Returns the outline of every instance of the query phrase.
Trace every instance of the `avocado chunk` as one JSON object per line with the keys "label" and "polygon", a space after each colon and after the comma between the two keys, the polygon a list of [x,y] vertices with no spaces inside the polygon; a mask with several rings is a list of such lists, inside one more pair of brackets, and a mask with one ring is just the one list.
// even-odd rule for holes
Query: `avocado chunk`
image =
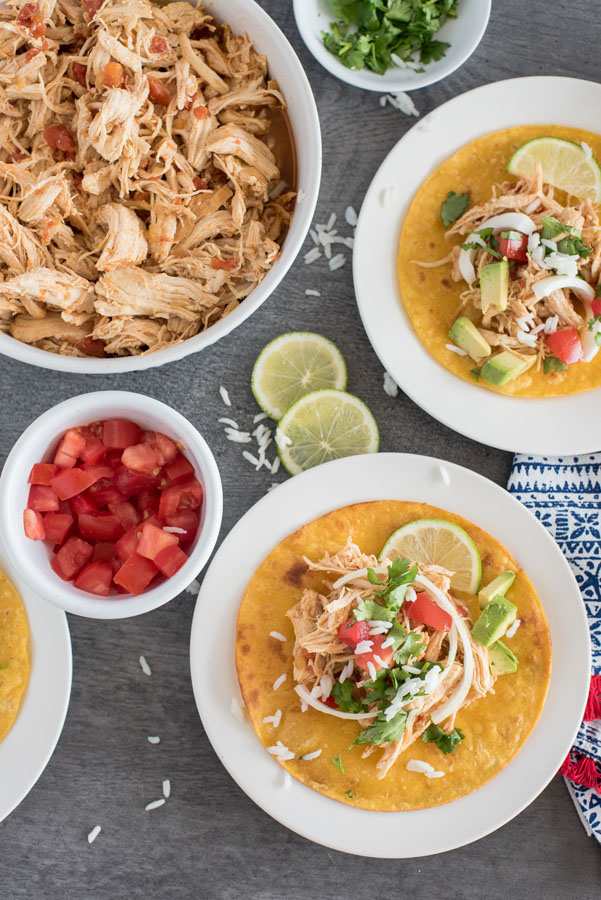
{"label": "avocado chunk", "polygon": [[477,328],[471,320],[465,316],[460,316],[453,324],[449,332],[449,336],[452,341],[469,355],[474,362],[479,363],[491,354],[491,347],[480,333]]}
{"label": "avocado chunk", "polygon": [[484,646],[488,648],[503,636],[516,617],[517,607],[503,596],[495,595],[487,604],[472,629],[472,637]]}
{"label": "avocado chunk", "polygon": [[489,661],[493,674],[500,675],[513,673],[517,670],[518,660],[511,650],[504,644],[500,641],[496,641],[488,650]]}
{"label": "avocado chunk", "polygon": [[505,350],[489,359],[483,366],[480,373],[481,377],[494,386],[501,386],[512,380],[525,372],[535,362],[535,356],[533,355],[531,360],[525,360],[509,350]]}
{"label": "avocado chunk", "polygon": [[494,306],[503,311],[507,306],[509,286],[509,264],[507,258],[500,261],[486,265],[481,269],[480,276],[480,284],[482,312],[485,312],[489,306]]}
{"label": "avocado chunk", "polygon": [[493,596],[505,596],[508,590],[514,582],[516,575],[512,571],[507,571],[498,576],[491,582],[480,590],[478,596],[480,608],[483,609]]}

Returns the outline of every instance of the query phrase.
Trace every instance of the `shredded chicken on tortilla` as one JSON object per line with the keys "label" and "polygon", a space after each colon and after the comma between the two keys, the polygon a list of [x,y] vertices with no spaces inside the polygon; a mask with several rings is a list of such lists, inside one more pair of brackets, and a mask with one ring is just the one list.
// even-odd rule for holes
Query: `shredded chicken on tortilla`
{"label": "shredded chicken on tortilla", "polygon": [[237,35],[202,9],[181,1],[159,6],[144,0],[9,0],[0,11],[0,328],[14,337],[48,351],[77,356],[144,354],[187,339],[226,316],[253,290],[273,265],[292,215],[295,194],[282,182],[271,117],[286,108],[277,83],[269,79],[267,59],[256,52],[247,35]]}
{"label": "shredded chicken on tortilla", "polygon": [[[508,213],[521,213],[533,222],[533,231],[528,240],[527,263],[511,263],[507,307],[502,310],[492,305],[483,313],[479,278],[483,267],[498,260],[501,255],[488,245],[475,250],[473,261],[476,281],[461,294],[462,308],[472,309],[478,329],[494,351],[508,349],[540,368],[545,358],[552,355],[545,338],[556,330],[571,327],[585,334],[591,317],[573,290],[561,287],[539,300],[532,290],[536,283],[555,274],[567,274],[584,279],[588,284],[596,285],[601,275],[601,224],[597,209],[590,201],[568,198],[567,205],[558,201],[555,188],[543,182],[542,167],[537,162],[534,177],[494,186],[490,200],[472,206],[448,229],[446,235],[450,238],[461,236],[464,242],[471,242],[488,219]],[[453,281],[465,280],[459,265],[461,245],[456,245],[448,256],[434,264],[415,261],[417,265],[430,266],[451,263]],[[586,247],[583,255],[562,253],[558,247],[563,240],[578,236]],[[567,227],[545,242],[543,232],[544,218],[550,218]]]}
{"label": "shredded chicken on tortilla", "polygon": [[[392,564],[389,559],[378,561],[375,557],[365,555],[350,537],[345,547],[333,555],[327,554],[317,562],[305,559],[309,569],[333,575],[336,579],[326,581],[323,594],[306,588],[299,602],[286,613],[293,624],[295,635],[293,676],[297,684],[306,686],[314,699],[326,703],[337,681],[351,681],[354,696],[359,699],[368,695],[374,674],[357,665],[357,656],[338,636],[338,627],[351,619],[353,612],[362,600],[375,598],[379,589],[366,578],[366,569],[384,568]],[[395,619],[405,630],[419,638],[418,650],[406,661],[410,670],[423,661],[431,664],[436,677],[425,676],[418,694],[413,694],[397,706],[398,711],[408,712],[405,728],[400,740],[365,745],[363,757],[379,749],[384,750],[376,766],[378,777],[384,778],[402,751],[419,738],[432,722],[432,716],[446,704],[462,684],[466,654],[471,658],[472,675],[463,700],[441,726],[447,734],[453,731],[457,710],[493,691],[495,676],[491,671],[487,650],[470,636],[471,621],[468,609],[450,592],[451,573],[438,566],[418,564],[416,579],[410,587],[419,591],[424,591],[422,578],[429,586],[424,589],[436,601],[435,590],[442,591],[466,626],[467,650],[462,640],[456,641],[456,630],[440,631],[428,626],[411,624],[402,606]],[[373,725],[380,711],[377,703],[365,704],[368,712],[373,712],[373,718],[362,718],[359,724],[365,729]],[[383,634],[382,622],[370,621],[371,634]],[[357,576],[336,587],[339,577],[357,572]],[[450,651],[451,643],[457,648]]]}

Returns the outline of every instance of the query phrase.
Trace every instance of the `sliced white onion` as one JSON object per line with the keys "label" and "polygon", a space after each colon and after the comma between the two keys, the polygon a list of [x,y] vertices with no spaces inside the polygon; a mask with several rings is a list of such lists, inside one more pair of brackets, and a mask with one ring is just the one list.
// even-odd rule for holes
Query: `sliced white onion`
{"label": "sliced white onion", "polygon": [[[464,662],[463,677],[457,688],[446,701],[431,717],[432,723],[437,724],[443,721],[457,711],[465,699],[471,686],[474,669],[474,664],[470,641],[465,625],[455,607],[442,591],[423,575],[417,574],[415,582],[421,584],[443,610],[451,615],[459,638],[463,644]],[[449,663],[447,670],[451,668]]]}
{"label": "sliced white onion", "polygon": [[[486,228],[491,228],[495,230],[514,230],[529,235],[537,228],[534,222],[529,216],[522,213],[506,213],[492,217],[481,224],[478,228],[478,232]],[[462,250],[458,262],[459,269],[464,280],[470,285],[477,279],[473,263],[476,250]],[[486,246],[477,232],[472,232],[466,238],[464,243],[481,243]]]}
{"label": "sliced white onion", "polygon": [[355,720],[370,719],[376,716],[378,712],[369,712],[354,714],[350,713],[346,713],[328,706],[314,698],[304,685],[296,685],[294,689],[301,699],[305,701],[310,706],[316,710],[339,718]]}
{"label": "sliced white onion", "polygon": [[[339,578],[332,585],[333,589],[337,589],[350,582],[360,579],[364,579],[368,577],[368,568],[361,568],[363,569],[358,569]],[[388,570],[388,565],[381,564],[373,568],[373,571],[377,574],[386,574]]]}
{"label": "sliced white onion", "polygon": [[555,275],[540,280],[534,283],[532,290],[539,301],[558,289],[571,289],[584,303],[590,303],[594,298],[595,292],[592,286],[581,278],[563,275]]}
{"label": "sliced white onion", "polygon": [[590,362],[597,354],[601,348],[596,341],[596,335],[601,333],[601,324],[598,320],[594,324],[592,330],[589,330],[589,323],[590,319],[594,318],[594,314],[589,303],[585,302],[585,324],[580,333],[583,350],[583,362]]}

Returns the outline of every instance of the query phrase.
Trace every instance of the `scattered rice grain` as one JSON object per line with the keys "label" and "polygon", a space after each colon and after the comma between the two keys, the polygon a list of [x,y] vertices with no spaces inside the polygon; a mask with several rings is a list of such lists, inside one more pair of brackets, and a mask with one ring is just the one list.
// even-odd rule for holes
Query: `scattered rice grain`
{"label": "scattered rice grain", "polygon": [[139,659],[139,663],[144,674],[151,677],[151,669],[145,657],[140,655]]}
{"label": "scattered rice grain", "polygon": [[224,386],[220,386],[219,390],[221,398],[223,402],[226,406],[231,407],[231,402],[228,390]]}
{"label": "scattered rice grain", "polygon": [[97,825],[89,832],[87,836],[88,844],[92,844],[101,832],[101,826]]}
{"label": "scattered rice grain", "polygon": [[160,799],[156,800],[149,803],[145,806],[145,811],[150,811],[155,809],[165,804],[166,801],[164,797]]}

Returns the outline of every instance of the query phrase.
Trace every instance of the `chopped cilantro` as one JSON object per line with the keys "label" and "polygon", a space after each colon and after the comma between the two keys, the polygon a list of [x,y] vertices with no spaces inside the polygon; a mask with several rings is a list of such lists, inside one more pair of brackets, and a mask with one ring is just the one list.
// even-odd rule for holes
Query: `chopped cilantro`
{"label": "chopped cilantro", "polygon": [[470,369],[470,373],[476,380],[476,381],[480,378],[481,374],[481,369],[475,368],[471,370]]}
{"label": "chopped cilantro", "polygon": [[449,735],[437,725],[431,724],[422,735],[423,742],[434,742],[441,751],[445,754],[452,753],[456,747],[465,737],[464,733],[460,729],[456,728]]}
{"label": "chopped cilantro", "polygon": [[358,605],[354,611],[355,621],[368,620],[378,620],[392,622],[396,616],[397,610],[386,608],[373,599],[368,597],[362,600]]}
{"label": "chopped cilantro", "polygon": [[601,299],[601,283],[598,283],[595,289],[595,299]]}
{"label": "chopped cilantro", "polygon": [[349,799],[353,799],[356,797],[356,793],[351,791],[349,788],[345,793],[349,798]]}
{"label": "chopped cilantro", "polygon": [[336,682],[332,690],[331,694],[341,711],[351,713],[358,713],[363,711],[363,703],[358,699],[353,696],[353,682],[347,679],[342,683]]}
{"label": "chopped cilantro", "polygon": [[4,669],[8,667],[8,664],[0,664],[0,670]]}
{"label": "chopped cilantro", "polygon": [[462,193],[458,195],[453,191],[449,191],[446,199],[441,205],[441,218],[446,229],[454,222],[463,215],[467,208],[469,203],[470,197],[469,193]]}
{"label": "chopped cilantro", "polygon": [[374,724],[359,732],[352,744],[351,747],[357,744],[380,744],[390,742],[394,742],[400,740],[404,732],[408,715],[408,711],[400,710],[390,721],[386,721],[383,711],[379,714]]}
{"label": "chopped cilantro", "polygon": [[441,59],[445,54],[449,44],[432,38],[448,18],[455,18],[457,0],[330,0],[331,10],[337,21],[330,23],[330,32],[322,32],[323,43],[330,52],[338,57],[347,68],[358,70],[366,68],[383,75],[389,68],[396,66],[392,56],[397,56],[414,67],[417,59],[424,65]]}
{"label": "chopped cilantro", "polygon": [[469,250],[480,250],[485,249],[494,258],[499,259],[503,258],[498,250],[499,244],[493,232],[493,228],[487,228],[481,229],[475,233],[479,235],[486,246],[484,248],[481,244],[474,241],[463,243],[459,245],[462,249]]}
{"label": "chopped cilantro", "polygon": [[562,234],[568,233],[571,237],[564,237],[557,244],[557,248],[558,252],[570,255],[577,255],[584,259],[588,258],[593,248],[585,246],[580,233],[575,227],[560,222],[553,217],[544,216],[542,220],[543,225],[542,238],[548,240],[552,240]]}
{"label": "chopped cilantro", "polygon": [[408,664],[410,658],[417,655],[423,650],[424,646],[422,635],[415,632],[408,632],[403,642],[394,653],[394,661],[400,666]]}
{"label": "chopped cilantro", "polygon": [[330,761],[340,770],[342,774],[346,774],[342,762],[341,751],[336,758],[330,758]]}
{"label": "chopped cilantro", "polygon": [[548,356],[544,359],[543,368],[544,374],[548,374],[552,372],[557,372],[566,370],[568,367],[567,365],[555,356]]}

